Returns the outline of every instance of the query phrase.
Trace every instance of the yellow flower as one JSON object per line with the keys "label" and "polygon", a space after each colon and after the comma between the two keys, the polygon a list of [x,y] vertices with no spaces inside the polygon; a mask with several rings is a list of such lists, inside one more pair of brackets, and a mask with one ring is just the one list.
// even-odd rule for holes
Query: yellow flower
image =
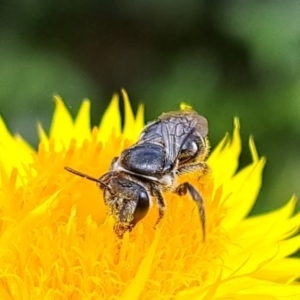
{"label": "yellow flower", "polygon": [[300,276],[300,258],[287,258],[300,247],[300,236],[295,236],[300,220],[299,214],[293,216],[295,201],[294,197],[281,209],[253,217],[247,217],[260,189],[262,172],[265,160],[257,155],[253,139],[249,141],[252,161],[247,167],[237,172],[238,160],[241,149],[238,121],[236,119],[232,139],[227,135],[212,152],[208,160],[212,173],[198,180],[193,174],[186,175],[188,180],[204,195],[207,216],[206,239],[202,241],[202,233],[197,210],[189,196],[180,197],[166,192],[167,209],[165,217],[157,230],[152,229],[158,215],[155,205],[143,220],[121,240],[114,235],[112,218],[106,216],[106,208],[103,202],[102,193],[94,183],[66,172],[63,167],[68,166],[96,177],[106,173],[112,159],[136,140],[143,126],[143,106],[139,107],[136,117],[132,113],[128,98],[123,91],[125,107],[124,129],[121,131],[121,119],[118,108],[118,95],[114,97],[103,117],[100,126],[91,130],[89,116],[90,102],[84,101],[74,122],[60,98],[55,97],[56,107],[48,137],[39,124],[40,143],[37,152],[18,136],[12,136],[1,118],[0,126],[0,299],[198,299],[300,299],[300,286],[297,280]]}

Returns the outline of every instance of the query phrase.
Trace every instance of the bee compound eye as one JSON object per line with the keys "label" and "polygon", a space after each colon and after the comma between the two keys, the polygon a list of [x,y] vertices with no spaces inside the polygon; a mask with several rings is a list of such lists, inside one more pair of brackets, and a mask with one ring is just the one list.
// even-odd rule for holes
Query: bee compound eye
{"label": "bee compound eye", "polygon": [[192,138],[189,138],[183,145],[180,152],[178,157],[180,161],[181,162],[185,162],[190,160],[197,156],[200,150],[200,140]]}
{"label": "bee compound eye", "polygon": [[144,218],[148,211],[150,206],[150,201],[148,195],[145,191],[140,191],[138,195],[138,198],[135,211],[134,214],[134,218],[133,222],[136,223],[142,219]]}

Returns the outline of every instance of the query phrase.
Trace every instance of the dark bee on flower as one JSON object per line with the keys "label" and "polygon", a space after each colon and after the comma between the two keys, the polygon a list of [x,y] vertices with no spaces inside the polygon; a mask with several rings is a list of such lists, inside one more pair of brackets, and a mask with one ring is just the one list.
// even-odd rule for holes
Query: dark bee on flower
{"label": "dark bee on flower", "polygon": [[166,207],[163,192],[170,191],[180,195],[190,194],[197,206],[203,231],[203,240],[205,236],[205,210],[203,198],[197,190],[188,182],[177,184],[177,177],[188,172],[197,172],[200,176],[208,171],[208,167],[204,160],[208,153],[209,147],[207,139],[208,129],[207,120],[191,109],[186,107],[181,110],[162,114],[156,121],[152,122],[145,127],[136,143],[122,152],[119,157],[115,157],[112,161],[110,170],[98,179],[92,177],[67,167],[66,170],[90,180],[95,181],[104,194],[104,201],[115,220],[115,231],[119,237],[122,237],[125,231],[130,230],[146,215],[154,199],[158,205],[159,214],[156,225],[160,222],[164,215]]}

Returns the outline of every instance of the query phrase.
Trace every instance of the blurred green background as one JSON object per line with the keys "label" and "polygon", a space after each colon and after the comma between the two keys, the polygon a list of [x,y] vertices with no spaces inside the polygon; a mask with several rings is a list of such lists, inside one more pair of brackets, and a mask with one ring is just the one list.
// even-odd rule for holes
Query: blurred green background
{"label": "blurred green background", "polygon": [[253,213],[278,207],[287,201],[293,193],[300,194],[300,162],[299,157],[300,147],[300,0],[278,1],[272,0],[258,1],[166,0],[114,1],[0,0],[0,110],[12,132],[19,132],[33,144],[37,145],[36,122],[41,120],[48,129],[53,109],[52,95],[56,92],[63,97],[74,115],[84,97],[92,99],[93,123],[97,125],[101,115],[111,98],[112,93],[123,87],[128,91],[135,109],[140,101],[146,103],[146,120],[153,120],[163,111],[174,110],[182,100],[191,104],[209,120],[212,148],[221,139],[226,131],[231,131],[233,116],[239,116],[241,120],[244,152],[241,158],[241,167],[251,161],[247,145],[249,134],[253,135],[261,155],[267,156],[268,160],[264,175],[264,185]]}

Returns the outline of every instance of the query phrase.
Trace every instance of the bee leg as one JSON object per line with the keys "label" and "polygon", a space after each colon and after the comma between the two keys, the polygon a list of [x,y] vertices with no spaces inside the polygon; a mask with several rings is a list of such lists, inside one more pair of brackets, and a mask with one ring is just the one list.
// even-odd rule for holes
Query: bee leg
{"label": "bee leg", "polygon": [[165,202],[163,197],[162,194],[157,186],[152,184],[151,187],[151,192],[152,194],[155,198],[158,205],[159,215],[154,227],[155,229],[160,222],[164,216],[165,212],[165,208],[166,208]]}
{"label": "bee leg", "polygon": [[177,173],[180,174],[184,174],[192,172],[198,172],[202,175],[204,175],[208,174],[209,170],[209,169],[208,165],[204,162],[198,162],[200,163],[190,164],[184,165],[178,168]]}
{"label": "bee leg", "polygon": [[205,230],[206,220],[204,203],[203,199],[196,189],[190,184],[191,183],[186,182],[177,187],[175,191],[175,193],[182,196],[182,195],[186,195],[187,193],[188,192],[196,203],[198,207],[201,224],[203,233],[203,241],[205,240],[205,236],[206,232]]}

